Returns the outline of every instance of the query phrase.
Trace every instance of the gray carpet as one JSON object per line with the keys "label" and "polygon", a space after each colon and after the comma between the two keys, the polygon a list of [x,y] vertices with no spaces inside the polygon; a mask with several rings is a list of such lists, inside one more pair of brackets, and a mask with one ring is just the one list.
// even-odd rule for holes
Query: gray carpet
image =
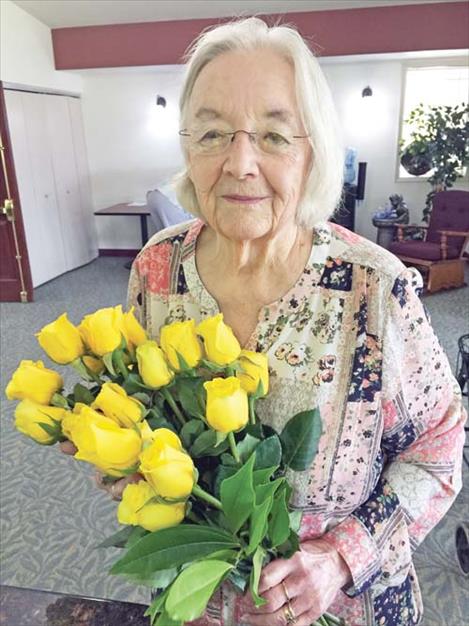
{"label": "gray carpet", "polygon": [[[94,548],[98,542],[118,528],[115,518],[116,505],[94,486],[89,467],[63,455],[57,450],[40,447],[17,433],[12,424],[13,402],[4,401],[3,390],[21,358],[40,359],[43,355],[32,334],[66,310],[76,324],[84,314],[101,307],[124,303],[128,273],[124,266],[124,258],[99,258],[88,265],[56,279],[36,290],[36,302],[28,305],[11,303],[1,305],[1,457],[1,580],[4,584],[146,603],[149,595],[147,589],[130,586],[105,573],[118,553]],[[469,477],[466,471],[465,487],[450,512],[419,548],[416,559],[426,609],[425,626],[464,626],[469,614],[469,581],[459,572],[454,549],[454,532],[458,521],[469,518]],[[456,364],[458,335],[469,332],[469,323],[465,315],[469,302],[469,287],[440,293],[424,298],[438,336],[454,368]],[[66,386],[75,378],[64,368]]]}

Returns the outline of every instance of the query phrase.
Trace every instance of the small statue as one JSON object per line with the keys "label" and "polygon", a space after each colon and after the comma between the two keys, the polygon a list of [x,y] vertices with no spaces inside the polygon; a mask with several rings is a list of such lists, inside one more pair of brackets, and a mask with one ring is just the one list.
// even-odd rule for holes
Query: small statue
{"label": "small statue", "polygon": [[388,201],[384,207],[379,207],[379,210],[374,214],[374,218],[378,220],[387,220],[401,224],[409,224],[409,211],[405,201],[404,200],[402,195],[394,194],[390,196]]}

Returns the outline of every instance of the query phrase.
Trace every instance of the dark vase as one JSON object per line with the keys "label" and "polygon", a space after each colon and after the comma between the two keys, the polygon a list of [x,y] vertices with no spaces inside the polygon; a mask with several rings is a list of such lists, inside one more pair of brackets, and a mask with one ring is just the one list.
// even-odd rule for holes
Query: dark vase
{"label": "dark vase", "polygon": [[432,166],[431,160],[426,154],[422,154],[412,155],[406,150],[401,157],[400,161],[405,170],[412,175],[416,176],[420,176],[425,174],[431,170]]}

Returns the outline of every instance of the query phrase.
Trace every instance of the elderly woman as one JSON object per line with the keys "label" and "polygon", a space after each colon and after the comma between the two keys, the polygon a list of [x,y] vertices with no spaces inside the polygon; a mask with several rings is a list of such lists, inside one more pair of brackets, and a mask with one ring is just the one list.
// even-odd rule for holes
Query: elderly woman
{"label": "elderly woman", "polygon": [[261,19],[249,18],[206,31],[193,46],[181,98],[181,139],[187,167],[177,182],[180,204],[198,218],[155,234],[133,263],[128,298],[151,335],[157,338],[161,324],[190,317],[200,320],[221,312],[244,348],[268,353],[272,388],[259,410],[263,422],[280,431],[286,420],[299,411],[319,406],[325,426],[317,456],[309,470],[288,475],[294,491],[290,507],[302,511],[301,548],[291,559],[273,561],[263,569],[260,588],[268,603],[256,611],[248,598],[236,599],[229,587],[214,597],[199,625],[308,626],[326,610],[343,617],[348,625],[404,626],[421,622],[422,605],[411,553],[446,512],[460,489],[460,464],[464,420],[458,392],[446,358],[430,326],[417,294],[421,279],[387,251],[327,221],[339,201],[342,187],[343,156],[330,92],[315,57],[297,32],[285,26],[268,27]]}

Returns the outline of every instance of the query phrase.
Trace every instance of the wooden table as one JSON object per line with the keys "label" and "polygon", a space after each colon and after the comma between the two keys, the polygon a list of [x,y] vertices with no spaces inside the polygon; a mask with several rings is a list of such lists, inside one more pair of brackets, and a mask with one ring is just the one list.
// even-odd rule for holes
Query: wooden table
{"label": "wooden table", "polygon": [[106,208],[95,211],[94,215],[101,216],[99,215],[110,216],[139,216],[140,218],[141,235],[142,241],[142,247],[148,240],[148,230],[147,217],[151,214],[147,205],[137,206],[133,206],[127,203],[120,203]]}

